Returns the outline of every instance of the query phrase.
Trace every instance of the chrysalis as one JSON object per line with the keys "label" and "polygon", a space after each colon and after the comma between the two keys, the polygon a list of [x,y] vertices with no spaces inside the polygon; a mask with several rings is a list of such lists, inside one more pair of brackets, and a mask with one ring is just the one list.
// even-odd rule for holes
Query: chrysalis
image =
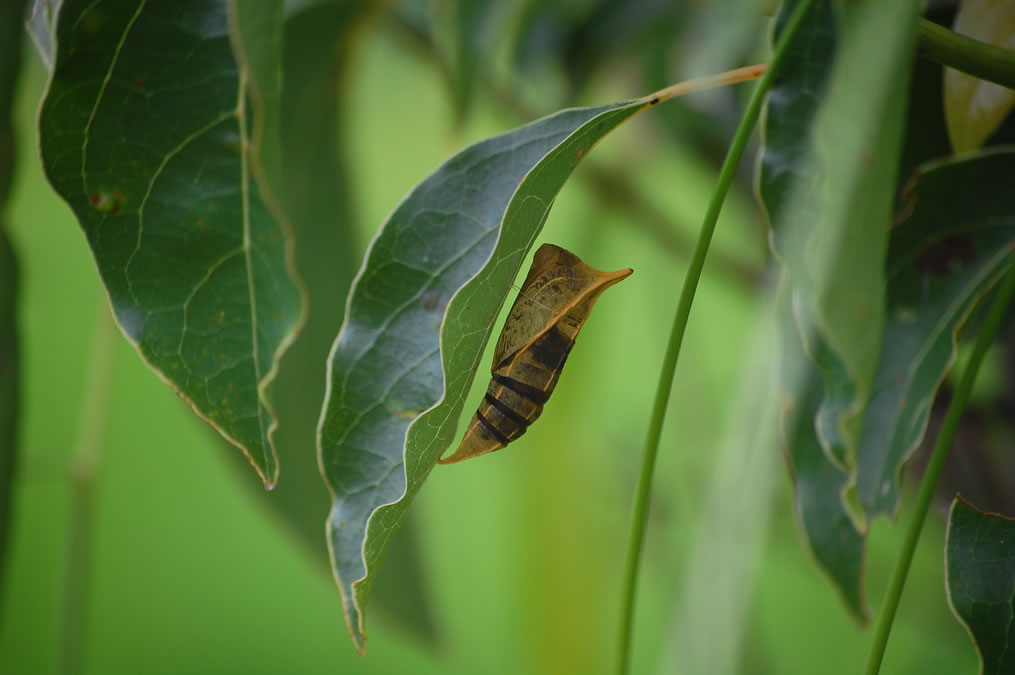
{"label": "chrysalis", "polygon": [[458,449],[449,457],[438,461],[442,464],[454,463],[501,449],[522,435],[540,415],[558,380],[566,359],[595,302],[605,289],[632,274],[632,268],[606,273],[592,268],[571,252],[551,244],[543,244],[535,254],[532,265],[507,318],[495,350],[491,381],[486,394],[471,422]]}

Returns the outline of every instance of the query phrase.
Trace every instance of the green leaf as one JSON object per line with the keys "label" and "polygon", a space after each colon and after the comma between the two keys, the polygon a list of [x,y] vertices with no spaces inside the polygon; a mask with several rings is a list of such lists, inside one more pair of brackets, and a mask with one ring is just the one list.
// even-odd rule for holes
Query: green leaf
{"label": "green leaf", "polygon": [[68,202],[84,230],[121,330],[145,361],[227,439],[243,450],[268,487],[277,481],[278,465],[272,437],[276,425],[269,392],[281,353],[292,339],[301,315],[301,295],[289,268],[288,234],[272,214],[264,187],[255,182],[251,159],[259,150],[248,108],[249,72],[237,65],[231,43],[226,2],[143,3],[136,0],[102,3],[69,0],[61,4],[56,21],[57,46],[53,74],[40,113],[40,145],[44,168],[53,187]]}
{"label": "green leaf", "polygon": [[[771,241],[774,255],[789,266],[802,254],[791,251],[792,238],[788,232],[791,204],[796,190],[818,190],[817,174],[812,172],[810,162],[812,126],[824,99],[838,44],[838,21],[830,0],[818,1],[807,17],[799,38],[791,44],[781,73],[769,94],[762,131],[764,141],[757,173],[757,190],[772,231]],[[823,393],[823,402],[814,413],[829,460],[848,472],[845,446],[837,422],[856,396],[840,363],[820,339],[813,335],[803,335],[808,351],[818,365],[827,383],[839,383],[839,388],[830,387]],[[786,2],[777,17],[773,42],[790,15],[795,2]],[[813,323],[812,314],[808,313],[808,323]],[[798,294],[787,289],[787,295]],[[807,310],[806,306],[797,309],[802,312]]]}
{"label": "green leaf", "polygon": [[340,119],[339,98],[345,73],[349,38],[363,18],[365,3],[320,2],[287,18],[279,46],[283,94],[277,101],[276,119],[282,141],[272,163],[261,161],[279,180],[277,193],[288,215],[294,244],[295,264],[304,282],[309,311],[302,330],[282,358],[274,388],[279,426],[275,439],[281,464],[285,466],[285,476],[266,503],[279,512],[305,545],[319,557],[329,575],[326,549],[320,535],[320,517],[327,512],[330,501],[313,452],[319,408],[325,391],[321,368],[341,321],[343,302],[359,261],[360,246],[357,240],[343,147],[339,139]]}
{"label": "green leaf", "polygon": [[19,394],[19,350],[17,325],[18,269],[16,256],[6,231],[3,212],[6,206],[15,167],[14,138],[12,119],[12,108],[21,54],[22,20],[25,2],[0,3],[0,600],[4,597],[3,588],[7,541],[13,501],[13,488],[18,446]]}
{"label": "green leaf", "polygon": [[[1015,91],[947,67],[944,73],[944,107],[949,136],[956,154],[978,149],[1000,125],[1015,105]],[[1011,49],[1015,47],[1015,4],[1007,0],[964,0],[959,6],[952,30],[986,43]]]}
{"label": "green leaf", "polygon": [[781,328],[780,345],[780,387],[785,400],[780,422],[781,439],[790,469],[794,493],[794,511],[807,547],[819,568],[825,573],[855,619],[865,625],[870,617],[863,589],[863,571],[866,543],[865,537],[858,531],[844,506],[841,496],[850,479],[823,451],[817,437],[814,423],[822,398],[823,385],[820,374],[804,353],[797,330],[789,289],[784,287],[780,295],[778,307]]}
{"label": "green leaf", "polygon": [[644,99],[615,105],[567,110],[470,146],[444,163],[406,196],[381,228],[355,281],[344,325],[329,358],[329,390],[320,426],[320,461],[335,500],[327,526],[334,570],[342,593],[347,622],[357,648],[364,649],[363,609],[389,540],[406,515],[409,503],[436,461],[452,441],[464,401],[499,309],[559,190],[579,161],[603,136],[650,103]]}
{"label": "green leaf", "polygon": [[[876,369],[880,346],[884,286],[883,263],[894,197],[905,101],[914,32],[921,4],[913,0],[885,5],[877,2],[852,3],[837,17],[827,4],[808,19],[814,27],[801,33],[799,57],[774,90],[769,100],[790,109],[791,118],[781,123],[778,108],[769,108],[759,188],[771,218],[775,251],[790,273],[790,283],[799,299],[797,310],[808,350],[818,364],[825,379],[825,398],[817,416],[820,441],[831,459],[848,471],[854,466],[864,408]],[[831,63],[826,45],[815,44],[836,25],[838,43]],[[818,58],[810,61],[807,54],[816,53]]]}
{"label": "green leaf", "polygon": [[[321,571],[331,578],[328,553],[320,528],[322,514],[327,514],[331,502],[313,450],[316,443],[316,428],[326,387],[320,372],[342,321],[344,303],[363,251],[354,217],[355,205],[349,180],[345,96],[354,38],[379,9],[374,2],[334,0],[310,4],[287,17],[279,44],[275,45],[281,59],[262,58],[265,67],[251,69],[255,72],[271,72],[274,63],[281,63],[282,94],[275,103],[278,116],[265,117],[281,121],[279,155],[272,161],[261,156],[261,165],[277,176],[272,182],[289,218],[294,244],[295,262],[304,283],[309,309],[303,329],[281,359],[277,381],[273,384],[279,427],[275,438],[284,476],[268,500],[259,500],[281,517],[283,523],[320,562]],[[377,587],[377,608],[424,641],[432,641],[437,632],[419,568],[418,539],[410,523],[395,540],[389,573]],[[265,52],[266,40],[254,40]],[[238,465],[243,461],[230,450]]]}
{"label": "green leaf", "polygon": [[952,504],[948,524],[945,549],[946,561],[946,588],[949,604],[958,621],[967,629],[980,660],[980,673],[984,675],[1003,675],[1015,671],[1015,589],[1015,520],[1000,515],[983,513],[956,497]]}
{"label": "green leaf", "polygon": [[[999,279],[1009,261],[1009,252],[1015,244],[1015,216],[1008,197],[1008,179],[1015,170],[1015,151],[1008,150],[923,166],[908,198],[907,218],[893,229],[888,253],[885,331],[879,367],[862,433],[855,478],[856,490],[868,523],[879,514],[894,515],[898,507],[899,474],[902,465],[924,438],[934,397],[957,355],[957,337],[977,303]],[[862,602],[863,537],[850,523],[842,494],[851,477],[832,464],[818,446],[812,415],[821,390],[812,384],[786,403],[791,414],[784,423],[787,451],[793,473],[797,514],[812,553],[858,617],[866,617]],[[784,318],[784,362],[792,364],[797,358],[800,318]]]}
{"label": "green leaf", "polygon": [[895,515],[899,501],[899,476],[902,464],[910,457],[925,435],[933,399],[957,355],[958,335],[980,299],[997,282],[1010,262],[1010,252],[1015,243],[1015,211],[1011,199],[1011,176],[1015,175],[1015,150],[1010,148],[922,166],[906,198],[905,219],[893,229],[888,257],[885,329],[880,363],[859,448],[856,480],[858,495],[870,520],[880,514]]}

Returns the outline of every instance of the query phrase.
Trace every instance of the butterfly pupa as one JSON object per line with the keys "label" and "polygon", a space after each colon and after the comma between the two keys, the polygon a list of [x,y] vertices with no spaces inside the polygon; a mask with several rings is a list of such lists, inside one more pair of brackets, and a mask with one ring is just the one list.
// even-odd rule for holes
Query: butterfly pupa
{"label": "butterfly pupa", "polygon": [[491,380],[487,392],[473,417],[457,450],[447,458],[438,460],[440,464],[451,464],[501,449],[522,435],[540,415],[557,382],[568,355],[594,304],[604,290],[633,273],[632,268],[605,273],[588,265],[571,252],[552,244],[543,244],[535,254],[531,267],[508,315],[495,349]]}

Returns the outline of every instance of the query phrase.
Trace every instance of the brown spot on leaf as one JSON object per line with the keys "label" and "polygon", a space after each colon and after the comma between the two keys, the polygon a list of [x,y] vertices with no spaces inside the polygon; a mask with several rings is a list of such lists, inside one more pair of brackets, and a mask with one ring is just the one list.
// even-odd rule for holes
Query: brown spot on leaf
{"label": "brown spot on leaf", "polygon": [[930,274],[940,278],[945,278],[949,276],[953,267],[957,263],[962,266],[970,264],[975,260],[976,252],[970,237],[963,235],[953,235],[941,239],[925,250],[916,258],[916,265],[921,274]]}
{"label": "brown spot on leaf", "polygon": [[114,188],[111,190],[101,190],[88,196],[89,203],[97,210],[102,213],[109,214],[119,214],[127,199],[118,189]]}

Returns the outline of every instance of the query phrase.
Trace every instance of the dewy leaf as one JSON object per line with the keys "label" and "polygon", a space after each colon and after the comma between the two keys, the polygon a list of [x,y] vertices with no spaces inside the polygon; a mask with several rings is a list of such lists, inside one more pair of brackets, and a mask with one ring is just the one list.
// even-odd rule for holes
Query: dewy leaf
{"label": "dewy leaf", "polygon": [[999,279],[1010,262],[1015,240],[1015,206],[1011,198],[1011,176],[1015,174],[1015,148],[924,165],[906,195],[905,219],[893,229],[887,264],[887,297],[883,347],[858,454],[857,492],[870,520],[880,514],[894,515],[898,509],[900,468],[924,437],[933,400],[943,379],[955,360],[958,334],[979,300]]}
{"label": "dewy leaf", "polygon": [[363,608],[390,537],[406,515],[409,503],[438,458],[451,443],[467,392],[500,307],[561,186],[582,157],[607,133],[652,102],[646,99],[621,104],[563,111],[469,147],[448,160],[408,194],[382,226],[354,283],[344,325],[329,358],[329,389],[319,429],[320,462],[335,501],[327,524],[328,539],[348,625],[356,646],[364,650]]}
{"label": "dewy leaf", "polygon": [[[836,55],[829,68],[824,48],[807,46],[827,29],[831,15],[827,6],[810,18],[816,28],[800,32],[801,52],[818,50],[817,63],[797,62],[794,75],[781,78],[771,100],[782,102],[803,92],[797,111],[796,139],[786,138],[790,123],[768,130],[761,166],[783,181],[761,178],[759,185],[772,221],[775,251],[789,272],[789,281],[800,300],[798,317],[810,326],[804,328],[808,349],[824,374],[826,395],[818,414],[819,435],[830,458],[845,469],[852,470],[866,401],[877,366],[880,344],[884,285],[883,264],[894,197],[905,104],[904,96],[912,54],[911,47],[921,4],[915,0],[885,4],[871,1],[846,5],[838,24]],[[806,106],[817,90],[818,107]],[[792,162],[798,167],[786,174],[785,163]],[[809,139],[809,146],[799,148],[799,138]],[[792,173],[805,177],[792,181]],[[777,114],[769,110],[769,121]]]}
{"label": "dewy leaf", "polygon": [[13,488],[18,446],[19,394],[20,387],[17,318],[18,278],[17,260],[5,227],[4,213],[15,168],[14,135],[12,119],[12,109],[20,61],[22,28],[21,19],[25,1],[0,3],[0,601],[4,597],[3,588],[6,550],[13,498]]}
{"label": "dewy leaf", "polygon": [[1015,520],[1000,515],[983,513],[957,497],[952,503],[946,537],[946,591],[952,612],[968,631],[980,660],[980,674],[985,675],[1003,675],[1015,672]]}
{"label": "dewy leaf", "polygon": [[[944,106],[949,136],[956,154],[979,148],[1000,125],[1015,104],[1015,91],[950,68],[944,68]],[[956,32],[996,46],[1015,49],[1015,4],[1009,0],[964,0],[959,5],[953,27]]]}
{"label": "dewy leaf", "polygon": [[251,163],[252,123],[248,109],[249,73],[238,66],[231,46],[227,3],[197,0],[169,3],[127,1],[105,3],[65,0],[57,10],[55,67],[40,113],[40,144],[44,168],[54,188],[71,206],[86,234],[120,328],[145,361],[226,438],[243,450],[268,487],[275,483],[279,469],[272,439],[276,424],[268,392],[280,355],[294,334],[301,315],[301,295],[289,268],[288,235],[270,211],[263,187],[254,180]]}
{"label": "dewy leaf", "polygon": [[780,345],[780,388],[784,398],[780,421],[781,440],[790,469],[794,492],[794,511],[806,544],[816,563],[825,573],[855,619],[863,625],[869,621],[869,610],[863,592],[863,568],[866,544],[864,536],[857,530],[842,501],[841,495],[849,481],[849,476],[833,463],[823,451],[817,437],[814,420],[822,398],[823,387],[820,374],[804,353],[793,314],[790,289],[784,286],[780,293],[778,307],[781,328]]}

